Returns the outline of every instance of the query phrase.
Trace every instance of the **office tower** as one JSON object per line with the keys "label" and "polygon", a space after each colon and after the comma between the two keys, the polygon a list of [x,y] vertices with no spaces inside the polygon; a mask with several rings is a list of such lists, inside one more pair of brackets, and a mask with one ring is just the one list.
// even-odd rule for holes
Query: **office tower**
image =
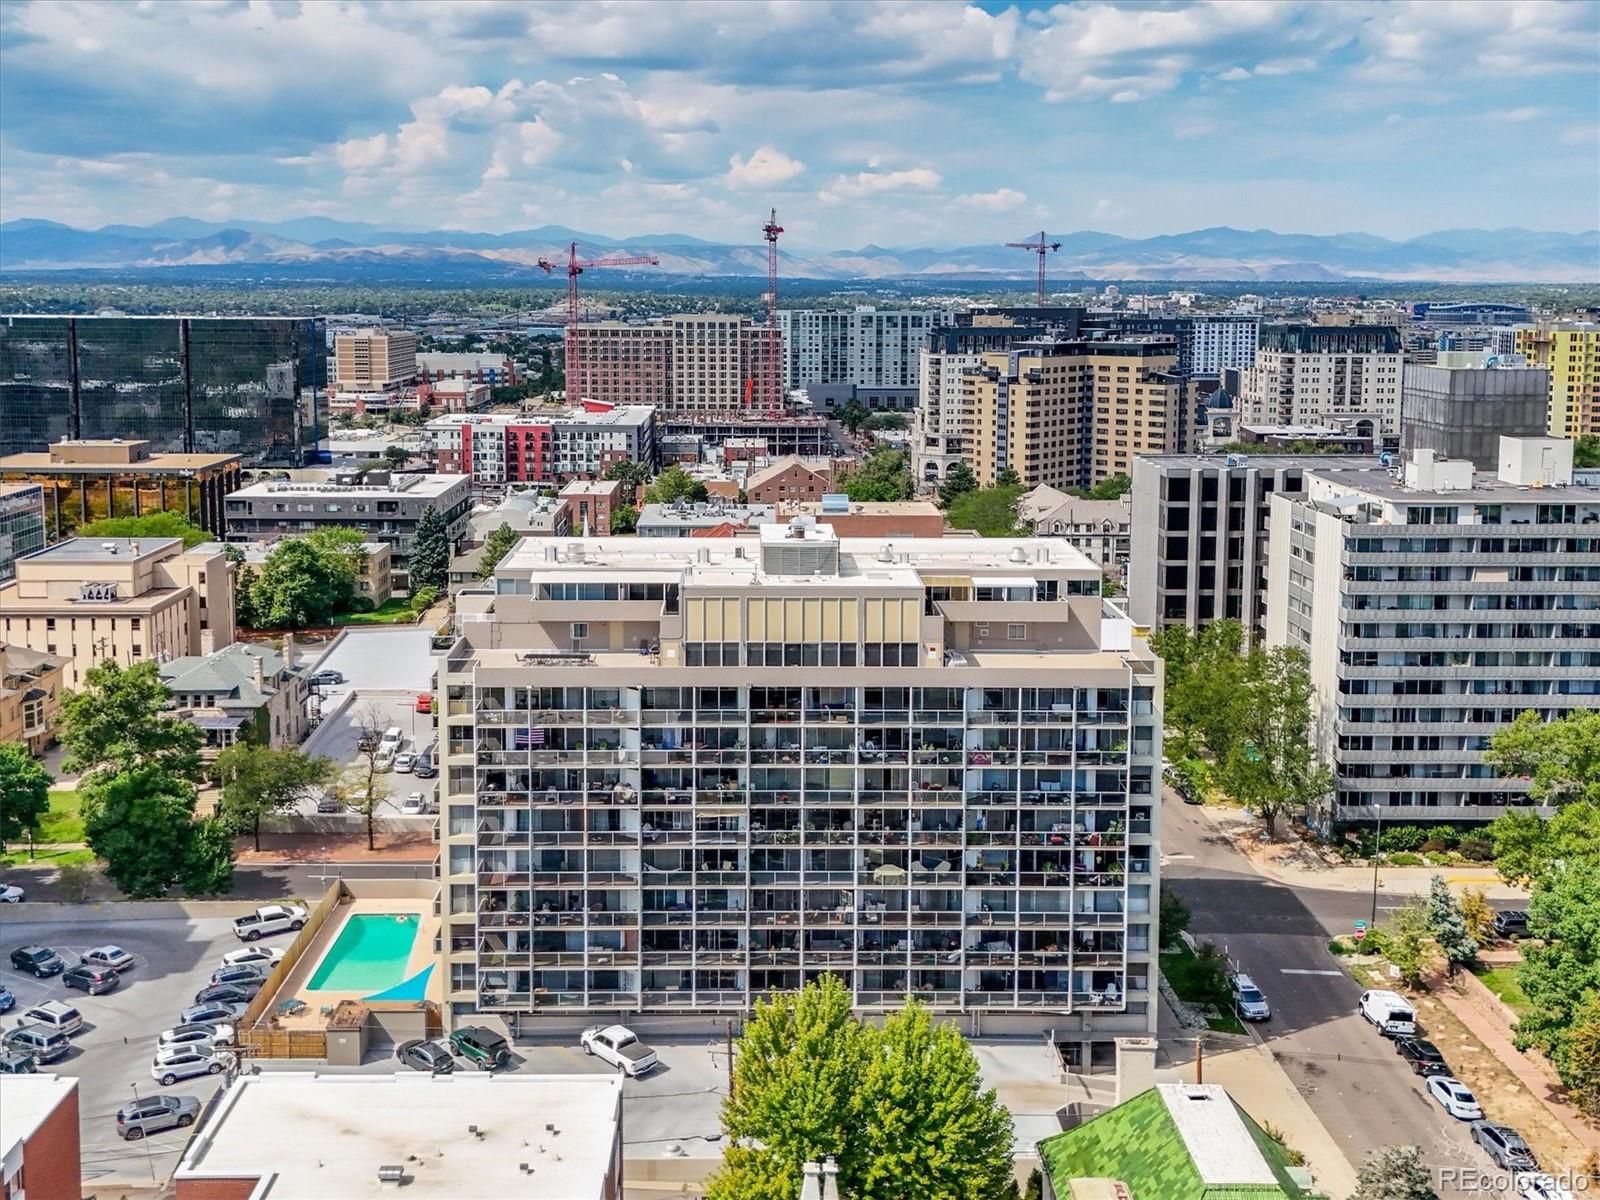
{"label": "office tower", "polygon": [[43,548],[46,543],[44,489],[37,483],[13,483],[0,481],[0,584],[15,577],[14,562],[19,558]]}
{"label": "office tower", "polygon": [[1408,363],[1404,365],[1400,448],[1408,455],[1419,449],[1432,449],[1437,459],[1470,459],[1478,469],[1491,470],[1497,466],[1500,436],[1541,437],[1546,431],[1550,373],[1542,368],[1499,366],[1448,367]]}
{"label": "office tower", "polygon": [[1400,427],[1401,352],[1399,330],[1390,326],[1267,325],[1261,331],[1255,366],[1240,370],[1239,423],[1258,426],[1330,426],[1336,419],[1354,423],[1352,430],[1360,436],[1397,439]]}
{"label": "office tower", "polygon": [[1194,385],[1176,374],[1176,344],[1166,337],[1060,342],[1041,340],[983,354],[978,369],[964,371],[960,377],[959,424],[965,435],[966,459],[982,486],[992,486],[1008,468],[1027,486],[1086,487],[1113,476],[1128,474],[1136,455],[1180,452],[1191,445],[1195,422]]}
{"label": "office tower", "polygon": [[1269,500],[1276,494],[1296,496],[1303,492],[1305,473],[1313,468],[1339,466],[1353,471],[1382,469],[1378,456],[1192,454],[1138,457],[1132,465],[1131,549],[1128,574],[1128,609],[1137,625],[1156,630],[1178,623],[1194,630],[1218,618],[1240,620],[1252,640],[1259,640],[1265,631]]}
{"label": "office tower", "polygon": [[946,323],[947,313],[927,308],[886,310],[863,305],[852,310],[782,310],[778,313],[784,348],[785,388],[792,389],[817,384],[850,384],[863,388],[917,388],[920,375],[920,358],[931,330]]}
{"label": "office tower", "polygon": [[354,331],[336,333],[334,341],[335,363],[335,384],[340,390],[359,391],[381,391],[394,389],[415,379],[418,372],[417,353],[418,337],[410,331],[368,328]]}
{"label": "office tower", "polygon": [[0,316],[0,454],[39,452],[64,439],[146,440],[157,453],[236,453],[257,465],[300,465],[318,443],[327,389],[325,323],[321,318],[256,318]]}
{"label": "office tower", "polygon": [[551,484],[569,479],[598,477],[614,462],[638,462],[653,467],[657,461],[655,409],[647,406],[609,407],[593,402],[561,412],[453,414],[433,419],[425,426],[435,445],[436,471],[469,475],[476,486],[501,487],[511,483]]}
{"label": "office tower", "polygon": [[944,326],[931,330],[926,346],[919,352],[918,401],[912,419],[912,469],[917,479],[938,483],[955,462],[967,460],[967,438],[962,424],[961,379],[964,372],[978,370],[983,353],[1003,349],[1044,335],[1044,324],[1018,325],[1003,316],[957,314],[968,319],[968,324]]}
{"label": "office tower", "polygon": [[1547,433],[1553,437],[1577,438],[1600,435],[1600,325],[1585,322],[1552,326],[1522,326],[1515,330],[1515,350],[1526,357],[1530,366],[1546,368],[1549,372],[1549,398],[1547,414]]}
{"label": "office tower", "polygon": [[1394,474],[1308,466],[1302,495],[1272,497],[1269,540],[1267,640],[1303,650],[1310,660],[1319,741],[1336,775],[1331,821],[1394,820],[1485,820],[1526,801],[1527,779],[1503,775],[1481,759],[1493,735],[1529,709],[1548,719],[1600,704],[1600,489],[1573,483],[1570,440],[1501,438],[1495,473],[1475,473],[1471,461],[1443,461],[1424,448]]}
{"label": "office tower", "polygon": [[632,1011],[647,1018],[745,1013],[761,994],[836,972],[865,1011],[899,1007],[909,993],[987,1033],[1048,1031],[1099,1058],[1116,1036],[1154,1032],[1161,669],[1120,611],[1100,599],[1100,568],[1053,539],[837,539],[829,526],[799,518],[746,537],[525,542],[500,563],[487,587],[458,595],[457,637],[439,656],[444,970],[453,1012],[492,1011],[525,1033]]}

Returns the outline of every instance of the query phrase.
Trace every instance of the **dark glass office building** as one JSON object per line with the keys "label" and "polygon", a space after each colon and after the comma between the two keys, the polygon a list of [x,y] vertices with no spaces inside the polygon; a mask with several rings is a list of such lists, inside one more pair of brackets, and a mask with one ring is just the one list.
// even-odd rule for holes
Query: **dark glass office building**
{"label": "dark glass office building", "polygon": [[325,321],[317,318],[78,317],[21,315],[0,317],[0,455],[47,450],[49,443],[67,438],[147,439],[155,453],[241,453],[249,463],[295,465],[304,462],[324,433],[327,362]]}

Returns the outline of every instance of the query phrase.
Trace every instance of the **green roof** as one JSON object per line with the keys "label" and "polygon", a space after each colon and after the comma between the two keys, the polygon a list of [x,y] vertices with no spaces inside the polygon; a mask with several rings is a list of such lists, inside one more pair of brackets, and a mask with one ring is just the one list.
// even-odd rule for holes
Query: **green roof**
{"label": "green roof", "polygon": [[[1040,1141],[1038,1149],[1058,1198],[1071,1197],[1068,1181],[1074,1178],[1111,1178],[1127,1184],[1134,1200],[1310,1200],[1311,1194],[1295,1184],[1287,1171],[1290,1165],[1285,1148],[1269,1137],[1221,1088],[1208,1088],[1211,1103],[1226,1103],[1229,1113],[1216,1113],[1235,1136],[1241,1168],[1237,1180],[1219,1178],[1214,1163],[1207,1181],[1169,1106],[1169,1094],[1177,1104],[1194,1089],[1170,1085],[1165,1088],[1152,1088],[1080,1126]],[[1274,1183],[1263,1181],[1269,1171]],[[1251,1143],[1259,1156],[1248,1151]]]}

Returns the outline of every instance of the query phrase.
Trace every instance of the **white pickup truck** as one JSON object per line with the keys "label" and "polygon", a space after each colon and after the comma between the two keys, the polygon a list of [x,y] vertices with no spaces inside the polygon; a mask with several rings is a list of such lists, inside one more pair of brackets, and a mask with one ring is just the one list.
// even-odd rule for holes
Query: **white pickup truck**
{"label": "white pickup truck", "polygon": [[308,914],[306,909],[300,906],[272,904],[259,907],[254,913],[235,919],[233,924],[236,937],[243,941],[252,942],[265,935],[288,931],[298,931],[305,925]]}
{"label": "white pickup truck", "polygon": [[638,1077],[652,1070],[659,1063],[656,1052],[640,1041],[632,1031],[620,1025],[606,1027],[595,1026],[584,1030],[580,1037],[580,1044],[586,1053],[599,1057],[614,1067],[620,1067],[628,1077]]}

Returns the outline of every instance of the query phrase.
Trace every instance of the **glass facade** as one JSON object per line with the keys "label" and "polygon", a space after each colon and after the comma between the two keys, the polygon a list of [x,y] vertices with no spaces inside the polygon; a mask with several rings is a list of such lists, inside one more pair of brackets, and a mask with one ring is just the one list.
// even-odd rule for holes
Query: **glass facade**
{"label": "glass facade", "polygon": [[325,322],[312,318],[61,317],[0,318],[0,454],[41,451],[62,438],[116,438],[149,440],[153,452],[238,452],[252,462],[298,464],[322,435],[323,405],[327,382]]}
{"label": "glass facade", "polygon": [[15,560],[44,548],[46,542],[43,491],[36,485],[0,486],[0,584],[15,578]]}

